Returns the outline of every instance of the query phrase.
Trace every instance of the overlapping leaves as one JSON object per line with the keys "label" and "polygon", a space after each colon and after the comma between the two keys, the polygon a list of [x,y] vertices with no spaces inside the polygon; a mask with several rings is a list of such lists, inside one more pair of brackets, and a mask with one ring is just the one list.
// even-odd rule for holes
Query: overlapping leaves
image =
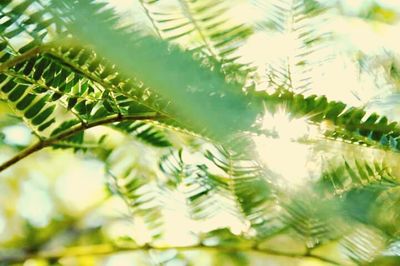
{"label": "overlapping leaves", "polygon": [[[324,138],[396,152],[400,150],[400,129],[396,123],[374,113],[369,115],[362,108],[352,108],[340,102],[330,102],[325,96],[294,94],[290,89],[306,89],[309,84],[307,79],[301,79],[297,86],[291,84],[292,76],[284,74],[280,84],[290,90],[279,88],[275,94],[242,90],[245,80],[231,78],[232,73],[240,77],[243,66],[236,65],[235,51],[252,32],[244,25],[230,26],[221,15],[227,7],[226,1],[178,1],[179,8],[159,12],[161,1],[141,1],[162,38],[178,42],[186,51],[151,36],[145,36],[129,29],[115,29],[116,14],[94,1],[85,1],[81,6],[77,2],[57,1],[51,8],[41,1],[23,1],[17,5],[11,1],[2,1],[1,6],[1,60],[0,89],[2,98],[7,101],[14,111],[41,138],[55,136],[75,126],[111,116],[138,115],[151,112],[165,116],[164,124],[176,126],[203,136],[225,141],[225,146],[207,143],[195,138],[178,145],[168,139],[166,132],[154,123],[133,121],[118,121],[113,127],[124,133],[132,134],[159,149],[145,149],[153,158],[153,165],[146,166],[137,155],[117,148],[104,156],[115,192],[120,194],[130,207],[134,217],[141,217],[150,233],[150,241],[161,238],[165,227],[165,204],[180,195],[180,207],[192,220],[207,223],[222,213],[233,220],[227,227],[232,231],[239,226],[242,239],[264,240],[279,234],[290,228],[301,239],[308,250],[303,256],[337,238],[341,247],[349,251],[348,258],[363,262],[370,261],[385,248],[384,242],[390,237],[397,238],[399,230],[396,224],[398,181],[386,170],[385,166],[374,161],[345,160],[339,165],[326,170],[316,184],[311,182],[308,192],[314,195],[309,197],[287,195],[279,188],[275,186],[267,168],[258,162],[246,140],[250,136],[245,134],[239,138],[245,145],[234,146],[229,135],[245,130],[259,133],[255,119],[265,111],[273,113],[282,105],[291,117],[305,117],[310,124],[318,126]],[[306,18],[304,8],[315,8],[294,1],[293,19],[304,49],[317,39],[301,25]],[[84,130],[68,139],[72,143],[84,143]],[[388,219],[378,219],[385,210],[380,206],[387,206]],[[63,43],[52,42],[50,34],[55,34]],[[191,40],[193,34],[198,37],[194,44],[183,40]],[[354,230],[346,226],[346,222],[360,227]],[[305,62],[293,62],[294,66],[299,67]],[[178,132],[177,128],[169,127],[169,132]],[[321,200],[321,204],[309,204],[314,200]],[[208,231],[225,227],[219,224]],[[55,143],[54,147],[62,147],[61,143]],[[362,245],[371,245],[365,250]],[[187,162],[194,158],[196,162]]]}

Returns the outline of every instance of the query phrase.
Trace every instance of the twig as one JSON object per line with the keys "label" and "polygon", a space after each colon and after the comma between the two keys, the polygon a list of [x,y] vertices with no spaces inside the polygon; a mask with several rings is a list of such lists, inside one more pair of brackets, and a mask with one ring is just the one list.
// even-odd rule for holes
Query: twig
{"label": "twig", "polygon": [[41,46],[39,46],[32,49],[20,55],[16,56],[13,58],[5,62],[0,65],[0,72],[2,72],[6,71],[10,68],[33,57],[41,53],[49,48],[49,46],[45,45]]}
{"label": "twig", "polygon": [[114,115],[94,121],[84,124],[80,124],[53,136],[49,138],[40,141],[36,143],[17,154],[13,157],[0,165],[0,172],[1,172],[37,151],[50,146],[75,134],[88,129],[98,126],[112,123],[117,122],[133,120],[133,121],[140,120],[150,120],[162,118],[164,117],[160,115],[154,114],[148,115]]}

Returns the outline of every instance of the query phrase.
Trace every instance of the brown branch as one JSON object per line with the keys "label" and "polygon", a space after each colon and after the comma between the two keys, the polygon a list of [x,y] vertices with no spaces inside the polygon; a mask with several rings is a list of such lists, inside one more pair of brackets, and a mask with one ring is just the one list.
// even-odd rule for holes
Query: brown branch
{"label": "brown branch", "polygon": [[58,53],[49,51],[48,55],[52,56],[53,59],[59,60],[61,64],[71,69],[75,72],[80,74],[91,81],[96,83],[103,88],[108,90],[111,92],[116,92],[121,94],[127,97],[141,105],[146,107],[153,111],[161,114],[167,117],[172,120],[178,121],[168,114],[149,105],[144,101],[140,101],[119,87],[101,78],[96,74],[81,68],[81,67],[76,65],[73,61],[68,59],[64,57]]}
{"label": "brown branch", "polygon": [[6,71],[11,68],[22,62],[23,62],[37,55],[44,53],[50,52],[52,48],[67,44],[73,45],[74,41],[72,39],[68,38],[61,38],[57,40],[56,40],[43,44],[39,44],[35,47],[29,50],[24,53],[17,55],[15,55],[12,59],[8,60],[0,65],[0,73]]}
{"label": "brown branch", "polygon": [[228,252],[256,252],[264,255],[275,256],[297,259],[313,258],[333,265],[346,265],[318,255],[308,254],[288,253],[258,248],[257,246],[239,247],[208,246],[200,244],[199,245],[183,246],[163,246],[159,247],[150,245],[129,247],[117,247],[110,244],[98,244],[100,245],[73,247],[58,250],[48,251],[43,251],[35,253],[31,253],[0,258],[0,262],[7,263],[20,263],[30,259],[35,259],[58,260],[64,257],[96,256],[111,255],[120,252],[124,252],[128,251],[132,252],[139,251],[147,251],[151,250],[158,251],[170,250],[173,249],[179,251],[186,251],[195,250],[200,251],[205,250],[205,251]]}
{"label": "brown branch", "polygon": [[[178,127],[177,125],[182,125],[178,120],[169,114],[161,110],[156,109],[145,102],[140,101],[119,87],[112,84],[113,83],[108,83],[92,73],[75,65],[72,61],[67,58],[63,57],[52,49],[59,46],[65,46],[65,44],[74,45],[74,40],[67,38],[59,40],[53,41],[47,44],[42,45],[32,49],[23,54],[16,56],[12,59],[11,59],[0,65],[0,73],[9,71],[9,69],[16,65],[37,55],[41,54],[45,54],[52,57],[52,59],[59,60],[61,64],[72,69],[73,71],[82,75],[86,78],[96,83],[104,89],[108,90],[112,92],[116,92],[121,94],[127,97],[141,105],[145,106],[151,110],[170,120],[175,122],[175,126],[168,126],[172,128],[177,131],[207,140],[212,142],[212,140],[208,138],[183,127]],[[7,74],[17,76],[18,73],[8,73]],[[25,77],[19,76],[19,78],[28,79]],[[49,90],[55,91],[48,87],[45,88]],[[3,170],[0,165],[0,172]],[[43,83],[38,85],[43,86]],[[29,80],[30,83],[34,82]]]}
{"label": "brown branch", "polygon": [[29,147],[17,154],[13,157],[0,165],[0,172],[1,172],[37,151],[50,146],[75,134],[83,131],[97,126],[104,125],[116,122],[126,121],[133,120],[131,121],[142,120],[151,120],[163,118],[163,116],[159,115],[153,113],[149,115],[114,115],[84,124],[80,124],[73,127],[60,133],[38,142]]}
{"label": "brown branch", "polygon": [[106,80],[103,80],[94,74],[81,68],[73,63],[72,61],[67,58],[63,58],[60,54],[50,51],[48,51],[48,55],[55,59],[60,61],[60,63],[70,68],[74,71],[81,74],[86,78],[97,84],[101,87],[110,91],[119,93],[138,103],[139,104],[144,106],[153,111],[158,113],[165,118],[169,118],[167,119],[175,122],[174,125],[169,124],[159,124],[159,126],[171,129],[178,132],[200,138],[212,143],[215,142],[211,139],[198,133],[184,127],[182,123],[174,117],[167,113],[162,110],[157,109],[147,104],[146,101],[140,101],[119,87],[107,82]]}
{"label": "brown branch", "polygon": [[0,72],[2,72],[6,71],[10,68],[14,67],[14,66],[31,58],[47,50],[50,46],[48,45],[41,45],[43,46],[38,46],[20,55],[18,55],[11,59],[5,62],[0,65]]}

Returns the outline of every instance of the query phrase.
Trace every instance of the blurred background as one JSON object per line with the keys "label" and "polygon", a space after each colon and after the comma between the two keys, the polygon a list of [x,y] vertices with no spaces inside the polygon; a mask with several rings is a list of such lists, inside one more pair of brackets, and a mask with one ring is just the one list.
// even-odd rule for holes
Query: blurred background
{"label": "blurred background", "polygon": [[[306,258],[292,254],[302,253],[306,248],[304,243],[280,234],[264,244],[273,248],[269,254],[245,249],[250,245],[243,241],[244,252],[232,252],[229,248],[230,241],[239,241],[229,236],[249,231],[249,222],[227,211],[224,204],[229,205],[224,198],[215,197],[216,213],[212,218],[193,220],[187,217],[183,196],[174,190],[162,190],[159,183],[169,183],[168,166],[163,166],[162,159],[183,147],[191,147],[181,157],[188,163],[204,160],[199,154],[207,145],[183,134],[175,134],[167,129],[162,129],[175,148],[155,148],[110,128],[99,127],[88,130],[84,147],[61,146],[57,149],[44,149],[0,173],[0,265],[220,265],[335,265],[329,261],[321,261],[320,254],[333,259],[340,253],[336,247],[323,247],[315,257]],[[355,0],[317,1],[319,10],[314,10],[313,6],[306,12],[323,12],[323,15],[309,16],[314,30],[319,34],[316,52],[307,54],[308,64],[296,63],[299,43],[287,23],[287,28],[279,28],[274,24],[273,1],[234,0],[228,13],[233,22],[245,23],[254,26],[254,32],[237,51],[241,61],[255,66],[255,85],[258,90],[274,90],[271,80],[279,83],[280,77],[274,73],[281,65],[292,66],[291,89],[306,95],[317,94],[387,116],[393,120],[399,120],[400,77],[400,2],[396,0]],[[303,187],[305,180],[317,180],[328,166],[323,162],[337,163],[337,149],[344,157],[355,158],[360,157],[384,160],[393,176],[400,176],[397,154],[390,154],[323,140],[306,148],[302,145],[270,142],[255,138],[256,150],[271,170],[285,177],[284,182],[294,187]],[[0,102],[0,163],[35,142],[36,138],[20,120],[12,116],[6,100]],[[141,199],[149,204],[133,213],[129,206],[130,202],[120,196],[120,191],[115,189],[115,175],[127,164],[134,165],[137,174],[152,181],[151,186],[145,186],[142,192],[151,197],[161,196],[155,203],[146,197]],[[109,0],[108,4],[120,14],[122,24],[132,24],[144,31],[155,34],[140,1],[130,0]],[[284,114],[265,118],[271,127],[284,137],[291,138],[290,133],[311,135],[313,131],[299,122],[288,121]],[[163,237],[157,240],[161,250],[136,248],[150,242],[160,227],[147,225],[146,215],[163,216]],[[202,236],[212,243],[206,248],[168,249],[168,246],[196,245]],[[370,239],[362,245],[377,247],[385,245],[379,233],[369,231]],[[265,146],[292,151],[283,155],[265,153]],[[160,0],[161,10],[174,10],[173,0]],[[226,240],[226,249],[212,248],[214,240],[217,245]],[[120,244],[130,250],[114,252],[113,246]],[[185,47],[191,40],[180,40],[176,43]],[[208,238],[208,232],[215,232],[220,238]],[[399,254],[399,244],[390,248],[395,254]],[[100,138],[106,134],[104,145],[98,145]],[[305,71],[309,77],[305,82],[302,75]],[[283,162],[294,162],[290,169]],[[344,262],[351,263],[351,259],[343,257]],[[294,0],[286,3],[294,4]]]}

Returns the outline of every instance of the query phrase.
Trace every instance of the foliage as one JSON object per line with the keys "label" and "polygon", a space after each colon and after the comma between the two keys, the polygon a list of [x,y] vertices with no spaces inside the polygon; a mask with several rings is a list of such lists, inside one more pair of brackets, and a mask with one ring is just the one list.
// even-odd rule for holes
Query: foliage
{"label": "foliage", "polygon": [[[106,190],[97,205],[117,198],[125,203],[124,217],[105,219],[93,226],[81,226],[96,204],[78,215],[61,206],[58,216],[45,223],[27,218],[23,222],[24,234],[1,241],[7,252],[0,252],[0,262],[6,265],[27,261],[68,264],[64,259],[73,258],[85,266],[91,259],[123,251],[148,251],[148,259],[133,254],[131,258],[139,264],[228,265],[256,264],[258,260],[288,265],[312,262],[332,265],[396,265],[399,241],[398,209],[400,130],[397,113],[386,111],[397,97],[398,71],[398,50],[369,54],[360,48],[340,43],[344,38],[327,25],[339,16],[349,17],[342,2],[303,0],[240,1],[136,0],[145,20],[127,22],[132,16],[120,15],[109,2],[90,0],[80,1],[6,0],[0,3],[0,148],[8,158],[1,157],[0,176],[9,191],[28,189],[18,185],[18,174],[42,185],[40,175],[52,180],[51,165],[36,169],[27,162],[48,147],[51,159],[73,151],[77,159],[94,160],[104,168]],[[359,74],[350,85],[361,84],[359,88],[342,87],[336,76],[334,87],[337,91],[325,93],[333,85],[319,82],[332,76],[332,65],[342,58],[350,61]],[[368,25],[375,22],[380,27],[396,22],[397,12],[375,3],[355,16]],[[18,127],[33,133],[34,139],[12,141],[11,130]],[[251,21],[240,21],[239,13],[245,6],[260,16]],[[4,200],[0,217],[7,216],[4,227],[9,226],[12,217]],[[103,231],[114,226],[124,232],[113,238]],[[253,59],[249,52],[255,41],[258,45]],[[201,258],[202,252],[210,253],[209,260]],[[277,44],[285,46],[280,53]],[[123,231],[123,222],[130,225]]]}

